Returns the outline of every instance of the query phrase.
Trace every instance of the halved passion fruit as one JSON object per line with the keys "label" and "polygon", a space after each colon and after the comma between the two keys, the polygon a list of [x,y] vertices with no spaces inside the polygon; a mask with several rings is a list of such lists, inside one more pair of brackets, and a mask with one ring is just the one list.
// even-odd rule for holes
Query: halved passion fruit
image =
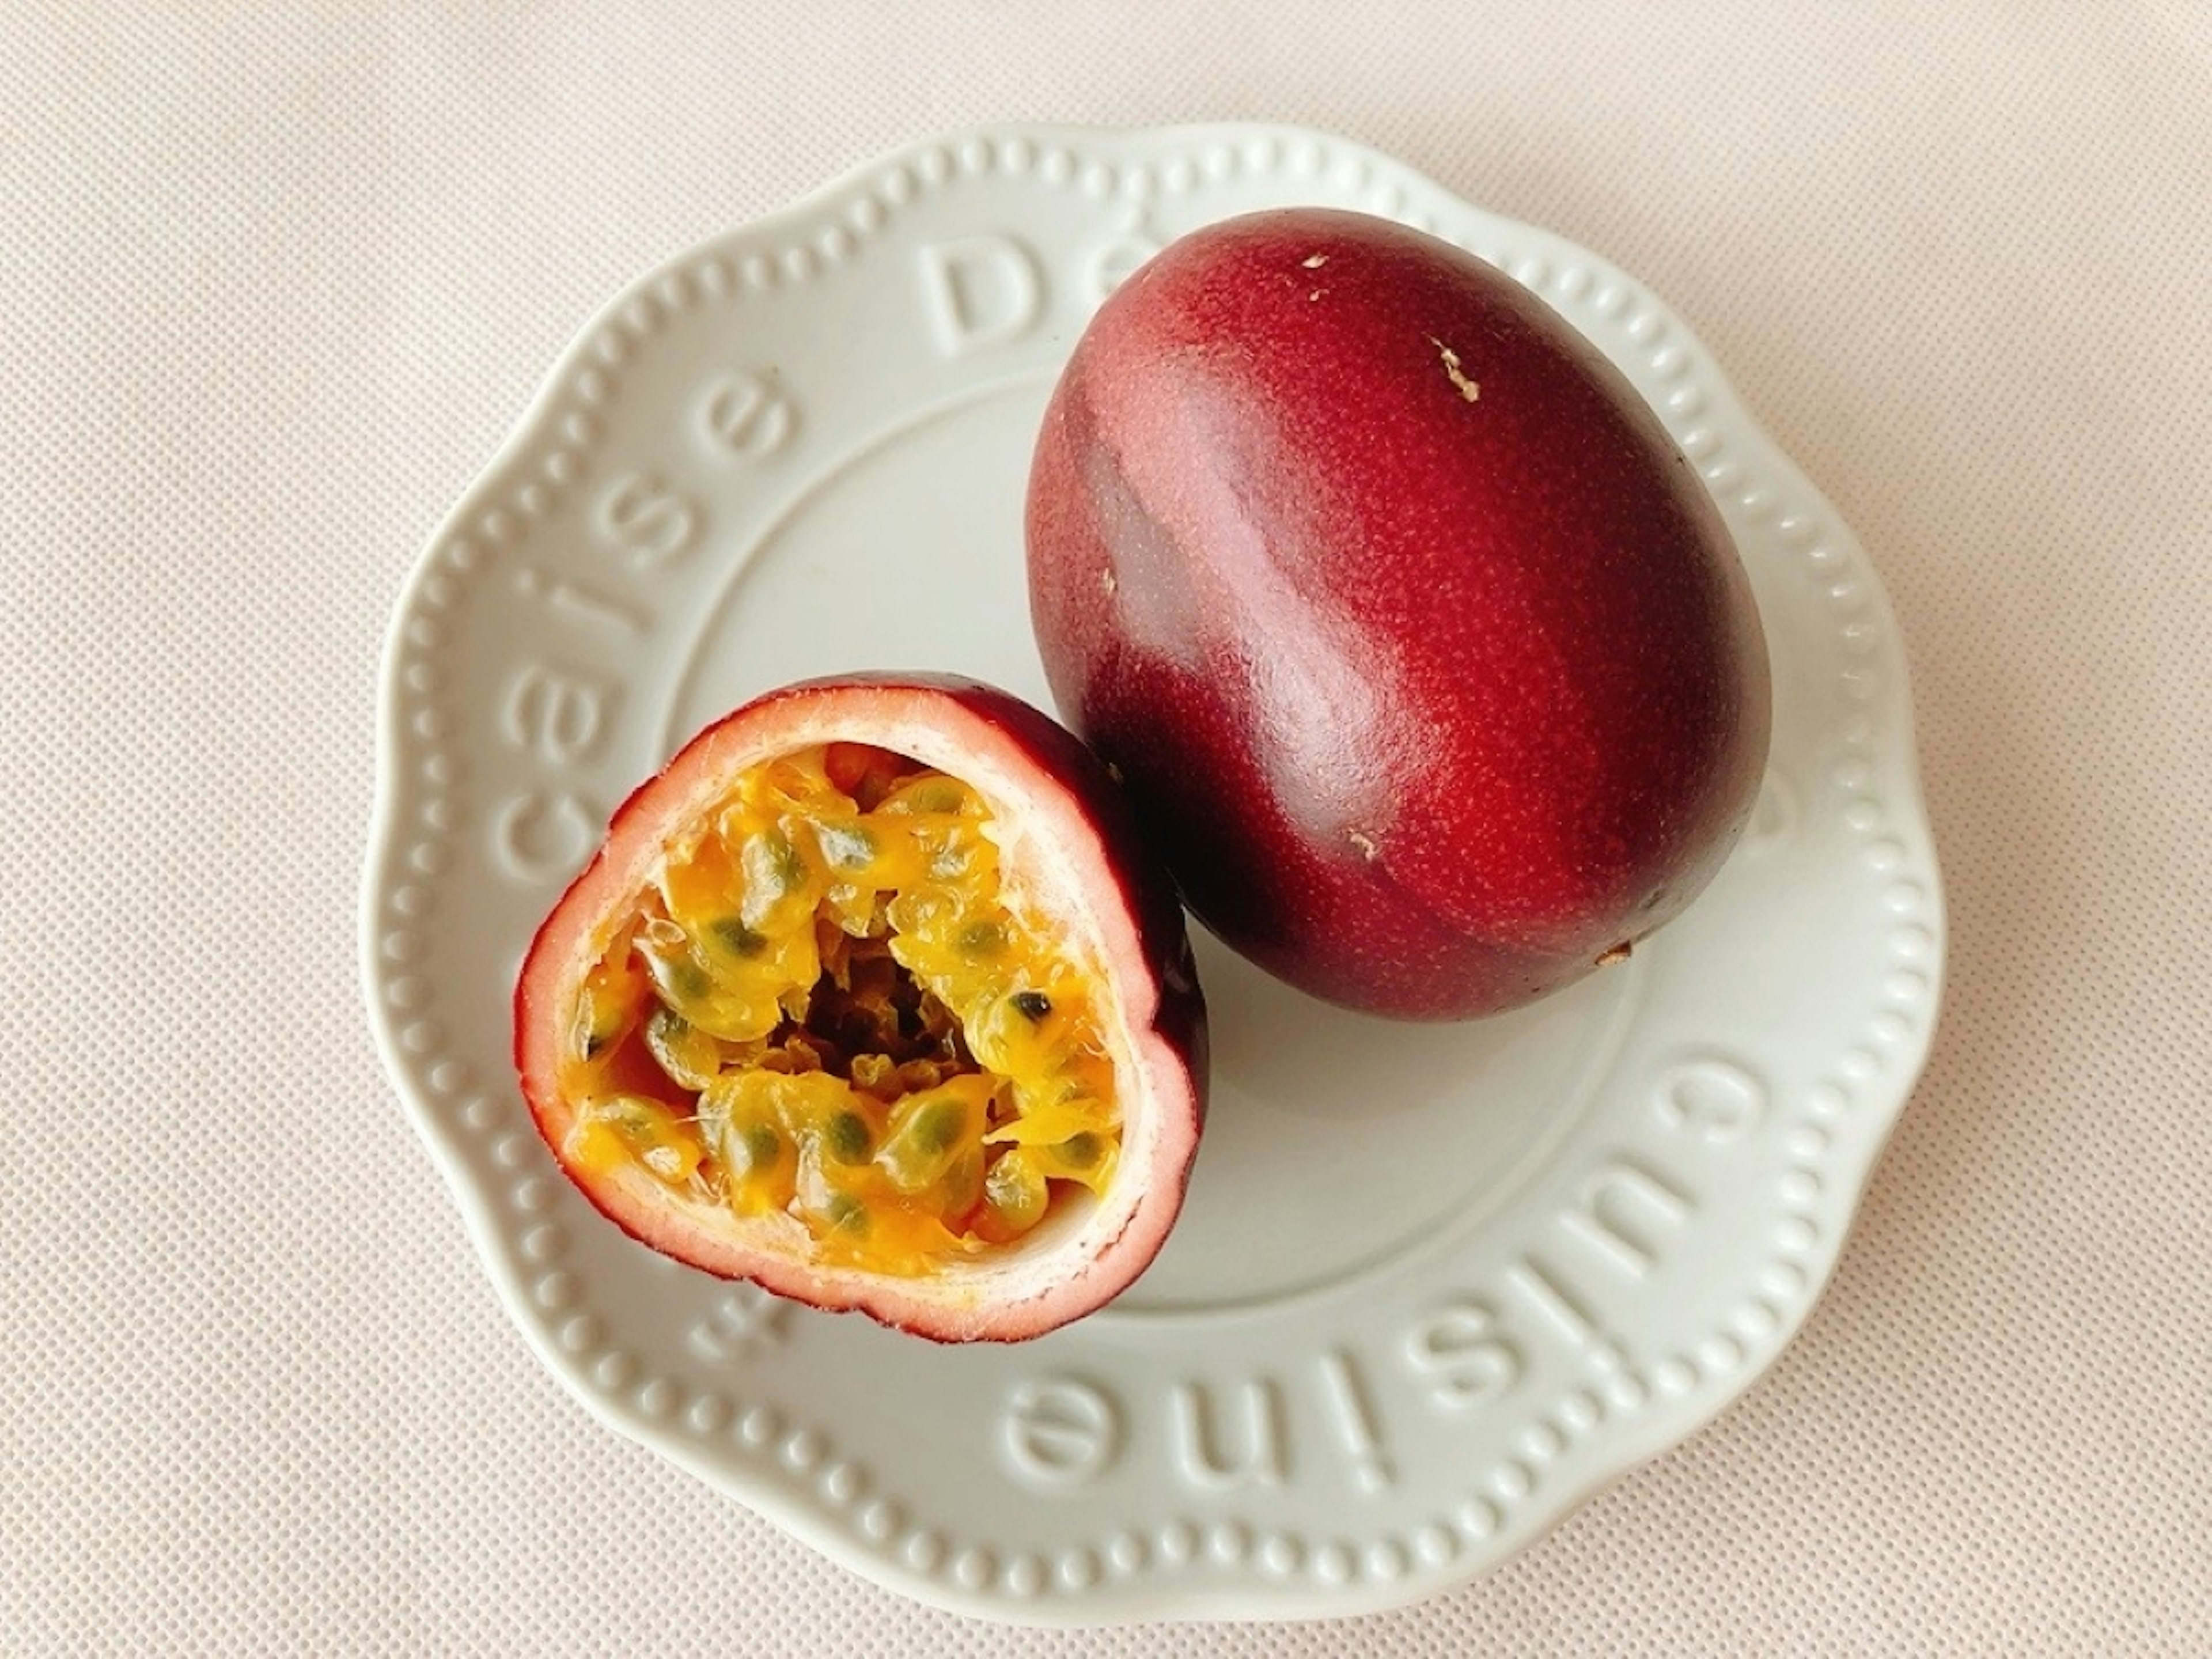
{"label": "halved passion fruit", "polygon": [[1196,1146],[1206,1086],[1205,1016],[1179,905],[1100,763],[1048,717],[1000,690],[949,677],[814,681],[769,694],[708,727],[617,811],[605,846],[556,907],[530,948],[516,992],[515,1053],[524,1091],[540,1130],[566,1172],[601,1211],[639,1240],[680,1261],[826,1309],[851,1309],[938,1340],[1018,1340],[1040,1334],[1107,1303],[1151,1263],[1176,1214]]}

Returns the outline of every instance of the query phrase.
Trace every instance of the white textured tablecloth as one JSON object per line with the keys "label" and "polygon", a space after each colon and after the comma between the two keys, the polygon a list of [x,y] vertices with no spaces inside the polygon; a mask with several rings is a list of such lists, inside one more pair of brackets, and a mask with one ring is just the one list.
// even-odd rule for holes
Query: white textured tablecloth
{"label": "white textured tablecloth", "polygon": [[[2212,11],[2200,0],[2106,4],[1519,4],[1480,0],[1115,7],[878,4],[389,7],[8,9],[0,18],[0,1651],[835,1654],[2203,1652],[2212,1603]],[[585,1417],[510,1328],[370,1047],[355,968],[356,891],[371,799],[374,678],[386,615],[418,545],[506,431],[571,330],[633,272],[903,141],[990,118],[1137,125],[1218,117],[1301,121],[1388,149],[1484,206],[1555,228],[1637,272],[1698,331],[1762,421],[1859,532],[1906,630],[1955,944],[1937,1045],[1828,1295],[1778,1367],[1706,1431],[1608,1492],[1489,1579],[1412,1611],[1352,1624],[1026,1633],[924,1610],[865,1584]]]}

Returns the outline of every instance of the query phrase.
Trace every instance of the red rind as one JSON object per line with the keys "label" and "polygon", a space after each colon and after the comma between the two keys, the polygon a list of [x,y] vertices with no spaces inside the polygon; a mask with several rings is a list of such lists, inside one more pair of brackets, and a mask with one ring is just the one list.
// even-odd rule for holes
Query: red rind
{"label": "red rind", "polygon": [[[1205,1011],[1177,897],[1148,851],[1117,786],[1085,746],[1048,717],[999,689],[950,675],[849,676],[805,682],[770,692],[705,728],[612,814],[605,842],[541,925],[524,963],[515,994],[514,1063],[535,1121],[557,1157],[574,1118],[558,1085],[563,1012],[609,920],[647,885],[663,842],[750,763],[817,742],[849,739],[895,749],[981,787],[988,780],[1019,782],[1017,811],[1070,865],[1108,950],[1107,971],[1139,1073],[1124,1080],[1125,1158],[1112,1188],[1142,1182],[1124,1225],[1051,1268],[971,1283],[938,1274],[904,1278],[810,1263],[775,1253],[760,1226],[716,1224],[669,1201],[648,1175],[603,1182],[571,1178],[599,1211],[642,1243],[714,1274],[747,1280],[820,1309],[860,1311],[884,1324],[938,1340],[1018,1340],[1042,1334],[1103,1304],[1136,1279],[1163,1245],[1181,1206],[1204,1113],[1208,1057]],[[1152,1126],[1150,1155],[1139,1168],[1127,1154],[1140,1111]]]}
{"label": "red rind", "polygon": [[1767,747],[1770,690],[1763,638],[1748,585],[1719,515],[1661,423],[1613,366],[1519,285],[1449,245],[1361,215],[1291,209],[1222,222],[1174,243],[1109,298],[1079,341],[1048,405],[1032,465],[1027,522],[1033,623],[1062,714],[1120,773],[1195,913],[1232,946],[1288,981],[1336,1003],[1399,1018],[1455,1018],[1501,1011],[1556,989],[1680,912],[1717,872],[1752,808]]}

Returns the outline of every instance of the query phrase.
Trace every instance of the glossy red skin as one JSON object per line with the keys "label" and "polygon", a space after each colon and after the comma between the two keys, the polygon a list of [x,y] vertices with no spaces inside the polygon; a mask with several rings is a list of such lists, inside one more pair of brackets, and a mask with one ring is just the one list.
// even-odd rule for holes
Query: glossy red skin
{"label": "glossy red skin", "polygon": [[1026,517],[1033,623],[1062,714],[1121,775],[1195,913],[1236,950],[1316,996],[1386,1016],[1437,1020],[1493,1013],[1558,989],[1680,912],[1719,867],[1752,808],[1769,740],[1768,663],[1754,602],[1725,526],[1657,418],[1612,364],[1523,289],[1460,249],[1385,222],[1342,212],[1288,209],[1223,222],[1175,242],[1111,295],[1079,343],[1048,409],[1034,459]]}
{"label": "glossy red skin", "polygon": [[1046,1294],[1013,1304],[952,1309],[931,1304],[926,1279],[827,1273],[727,1249],[673,1214],[625,1200],[562,1164],[564,1171],[600,1212],[647,1246],[720,1277],[749,1279],[777,1293],[831,1310],[858,1310],[890,1327],[940,1341],[1016,1341],[1040,1335],[1102,1305],[1133,1281],[1158,1253],[1181,1206],[1205,1112],[1210,1059],[1206,1016],[1181,906],[1170,878],[1148,848],[1123,793],[1095,756],[1052,718],[1001,690],[953,675],[909,673],[838,677],[798,683],[766,694],[705,728],[614,811],[605,843],[541,925],[522,965],[514,995],[514,1061],[525,1096],[541,1133],[557,1154],[574,1116],[558,1084],[565,1008],[563,978],[588,951],[596,924],[638,889],[636,872],[687,817],[687,807],[727,781],[723,756],[789,721],[832,709],[842,740],[878,743],[887,712],[924,716],[1028,770],[1035,795],[1071,804],[1095,840],[1107,887],[1087,896],[1094,905],[1115,907],[1130,923],[1136,949],[1115,958],[1109,972],[1122,998],[1151,1009],[1130,1033],[1164,1085],[1161,1108],[1184,1118],[1164,1135],[1142,1208],[1098,1261],[1078,1264]]}

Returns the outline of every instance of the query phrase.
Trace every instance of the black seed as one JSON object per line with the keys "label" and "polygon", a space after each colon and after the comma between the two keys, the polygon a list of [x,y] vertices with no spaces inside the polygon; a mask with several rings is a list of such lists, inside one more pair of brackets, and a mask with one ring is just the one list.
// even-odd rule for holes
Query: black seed
{"label": "black seed", "polygon": [[847,1110],[836,1114],[828,1123],[825,1137],[831,1156],[842,1163],[854,1164],[866,1162],[872,1150],[872,1136],[867,1122],[856,1112]]}
{"label": "black seed", "polygon": [[732,954],[747,958],[758,957],[766,950],[768,942],[764,935],[736,917],[720,918],[710,925],[710,930],[720,943]]}
{"label": "black seed", "polygon": [[957,945],[965,955],[976,956],[994,953],[1004,947],[1006,941],[1005,931],[997,922],[986,921],[971,924],[962,931],[957,939]]}
{"label": "black seed", "polygon": [[1061,1143],[1058,1150],[1062,1159],[1071,1167],[1081,1169],[1091,1167],[1097,1162],[1102,1150],[1098,1138],[1094,1133],[1085,1131],[1078,1133]]}
{"label": "black seed", "polygon": [[1016,1011],[1032,1024],[1040,1023],[1052,1012],[1052,1004],[1048,997],[1041,993],[1025,990],[1013,994],[1010,1000]]}
{"label": "black seed", "polygon": [[827,862],[840,869],[856,870],[866,866],[876,855],[876,842],[867,830],[858,826],[820,825],[817,827],[817,842]]}
{"label": "black seed", "polygon": [[825,1207],[827,1220],[831,1229],[857,1235],[865,1235],[868,1229],[869,1216],[860,1200],[848,1194],[838,1194],[831,1195]]}
{"label": "black seed", "polygon": [[781,1157],[781,1141],[775,1130],[767,1125],[754,1125],[744,1130],[744,1141],[750,1168],[755,1170],[763,1170],[773,1167]]}
{"label": "black seed", "polygon": [[712,978],[700,964],[687,957],[671,961],[666,969],[668,985],[678,1000],[690,1002],[702,1001],[711,994],[713,988]]}
{"label": "black seed", "polygon": [[957,814],[963,804],[965,792],[962,786],[950,778],[939,776],[927,781],[915,787],[903,798],[908,811],[919,813],[940,814]]}
{"label": "black seed", "polygon": [[778,833],[767,837],[769,855],[777,878],[787,891],[794,890],[805,883],[807,872],[804,859],[794,843],[787,836]]}
{"label": "black seed", "polygon": [[940,1153],[951,1148],[958,1141],[965,1127],[967,1115],[957,1101],[940,1100],[926,1107],[914,1127],[914,1135],[924,1149],[932,1153]]}

